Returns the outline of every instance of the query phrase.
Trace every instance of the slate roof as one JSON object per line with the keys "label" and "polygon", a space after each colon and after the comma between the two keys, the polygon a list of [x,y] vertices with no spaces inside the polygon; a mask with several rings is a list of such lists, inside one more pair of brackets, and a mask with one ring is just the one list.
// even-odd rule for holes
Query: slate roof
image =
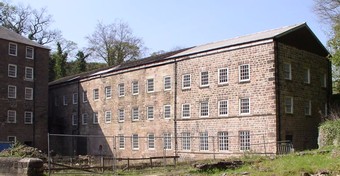
{"label": "slate roof", "polygon": [[50,48],[48,48],[24,37],[11,30],[6,28],[2,26],[0,26],[0,39],[3,39],[15,42],[24,44],[41,48],[48,49]]}
{"label": "slate roof", "polygon": [[210,43],[194,47],[193,48],[177,54],[172,56],[172,57],[176,57],[188,55],[207,51],[226,47],[229,47],[237,45],[249,43],[259,41],[275,38],[285,34],[285,33],[289,32],[298,28],[305,27],[307,26],[306,23],[302,23],[294,25],[288,26],[287,26],[275,29],[264,31],[248,35],[233,38],[221,41],[215,42]]}
{"label": "slate roof", "polygon": [[286,34],[290,33],[294,31],[298,31],[299,29],[303,29],[310,32],[310,36],[309,34],[308,37],[314,37],[312,41],[317,41],[321,49],[323,54],[329,54],[327,50],[317,38],[309,28],[306,23],[302,23],[294,25],[287,26],[275,29],[264,31],[248,35],[238,37],[216,42],[206,44],[179,50],[166,53],[160,55],[152,56],[142,59],[133,61],[129,61],[117,66],[110,67],[76,75],[67,77],[51,82],[50,85],[53,85],[65,82],[70,82],[74,80],[85,78],[89,77],[103,74],[117,71],[125,69],[154,63],[171,59],[209,51],[213,50],[245,44],[260,41],[271,39],[274,39],[286,36]]}
{"label": "slate roof", "polygon": [[51,82],[50,81],[49,85],[53,85],[66,82],[71,82],[75,80],[86,78],[103,74],[109,73],[126,69],[144,65],[155,63],[163,61],[169,60],[171,56],[184,51],[191,48],[184,48],[186,49],[182,49],[161,54],[148,57],[147,58],[130,61],[125,62],[119,65],[110,67],[102,68],[87,72],[74,75],[65,77]]}

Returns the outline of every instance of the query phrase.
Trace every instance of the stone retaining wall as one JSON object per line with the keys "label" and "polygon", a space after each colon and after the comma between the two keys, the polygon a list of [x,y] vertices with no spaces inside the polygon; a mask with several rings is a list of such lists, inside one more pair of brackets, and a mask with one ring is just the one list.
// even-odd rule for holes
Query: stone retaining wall
{"label": "stone retaining wall", "polygon": [[44,171],[43,166],[43,162],[41,159],[35,158],[29,158],[9,157],[0,157],[0,176],[42,176]]}

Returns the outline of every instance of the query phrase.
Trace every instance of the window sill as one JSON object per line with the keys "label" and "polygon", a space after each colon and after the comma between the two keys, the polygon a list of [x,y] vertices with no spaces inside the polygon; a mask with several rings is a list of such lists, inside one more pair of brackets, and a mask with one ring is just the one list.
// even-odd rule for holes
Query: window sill
{"label": "window sill", "polygon": [[239,84],[250,83],[250,80],[245,80],[243,81],[239,81]]}

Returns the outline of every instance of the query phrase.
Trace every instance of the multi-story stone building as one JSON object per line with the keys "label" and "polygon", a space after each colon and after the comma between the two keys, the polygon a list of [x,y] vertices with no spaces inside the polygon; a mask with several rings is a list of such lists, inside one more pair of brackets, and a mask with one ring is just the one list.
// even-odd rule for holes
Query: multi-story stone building
{"label": "multi-story stone building", "polygon": [[277,153],[279,141],[290,140],[297,150],[317,147],[317,128],[322,118],[327,112],[328,103],[331,93],[331,81],[330,62],[327,58],[328,52],[306,24],[298,24],[217,42],[176,51],[135,61],[127,62],[117,66],[65,78],[50,83],[51,110],[50,115],[51,133],[92,135],[92,137],[70,141],[60,137],[51,141],[55,150],[76,150],[80,153],[98,154],[99,151],[108,154],[114,154],[119,157],[144,157],[170,155],[179,155],[183,157],[203,158],[209,155],[216,157],[223,157],[250,151],[257,153]]}
{"label": "multi-story stone building", "polygon": [[43,149],[47,149],[48,99],[48,69],[49,49],[30,40],[21,36],[14,32],[3,27],[0,27],[0,58],[1,56],[0,72],[0,141],[18,141],[25,144]]}

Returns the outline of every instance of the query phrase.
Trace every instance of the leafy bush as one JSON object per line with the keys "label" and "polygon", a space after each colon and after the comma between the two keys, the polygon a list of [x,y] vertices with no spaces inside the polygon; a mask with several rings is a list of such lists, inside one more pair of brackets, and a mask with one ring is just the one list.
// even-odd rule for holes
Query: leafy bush
{"label": "leafy bush", "polygon": [[320,147],[330,145],[338,145],[340,141],[340,119],[337,119],[333,120],[328,120],[321,124],[319,128],[319,143]]}

